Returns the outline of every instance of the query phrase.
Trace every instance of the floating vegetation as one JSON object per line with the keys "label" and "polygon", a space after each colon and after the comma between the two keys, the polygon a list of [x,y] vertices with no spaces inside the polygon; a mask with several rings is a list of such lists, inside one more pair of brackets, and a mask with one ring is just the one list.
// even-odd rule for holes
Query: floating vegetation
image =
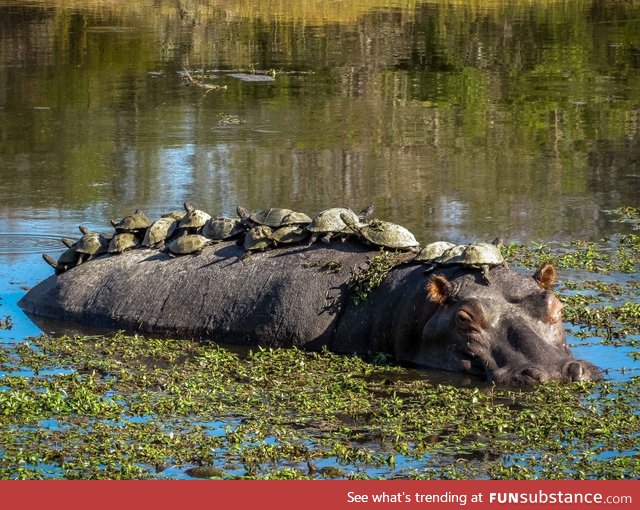
{"label": "floating vegetation", "polygon": [[8,330],[12,329],[13,325],[13,321],[11,317],[12,316],[6,315],[3,320],[2,318],[0,321],[0,330],[5,329],[3,330]]}
{"label": "floating vegetation", "polygon": [[615,271],[630,273],[640,271],[640,236],[635,234],[619,235],[616,239],[604,239],[599,243],[584,241],[574,241],[568,244],[557,246],[535,243],[529,246],[516,243],[512,243],[502,249],[505,259],[526,267],[537,267],[545,263],[552,263],[558,268],[564,268],[579,269],[595,273],[603,273]]}
{"label": "floating vegetation", "polygon": [[[0,356],[13,360],[12,368],[6,366],[0,394],[0,478],[164,478],[168,477],[297,479],[322,478],[637,478],[640,474],[638,458],[640,378],[624,383],[543,384],[526,391],[501,390],[493,387],[459,388],[434,384],[403,367],[369,363],[361,358],[289,349],[260,349],[242,355],[211,345],[120,335],[105,337],[39,337],[24,345],[2,347]],[[24,370],[33,370],[33,377],[21,376]]]}
{"label": "floating vegetation", "polygon": [[221,85],[208,83],[204,80],[209,79],[213,79],[218,78],[211,75],[207,75],[202,72],[190,72],[185,69],[179,73],[182,77],[182,80],[185,86],[195,86],[204,89],[205,94],[211,91],[216,90],[224,90],[228,87],[225,85]]}
{"label": "floating vegetation", "polygon": [[237,115],[224,113],[220,113],[218,116],[218,124],[221,126],[235,125],[239,125],[243,123],[243,120]]}
{"label": "floating vegetation", "polygon": [[605,212],[618,216],[618,221],[624,222],[632,224],[632,228],[636,229],[640,228],[640,207],[623,206],[612,210],[605,210]]}

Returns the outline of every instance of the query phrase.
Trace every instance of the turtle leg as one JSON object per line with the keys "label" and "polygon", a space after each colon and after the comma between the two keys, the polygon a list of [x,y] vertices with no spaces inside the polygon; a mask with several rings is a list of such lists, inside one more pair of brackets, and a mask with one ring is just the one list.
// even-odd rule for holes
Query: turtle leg
{"label": "turtle leg", "polygon": [[425,268],[425,273],[429,273],[435,270],[437,266],[438,265],[433,262],[427,262],[423,264]]}
{"label": "turtle leg", "polygon": [[330,244],[332,239],[333,234],[331,233],[329,233],[327,234],[321,238],[321,241],[326,244]]}
{"label": "turtle leg", "polygon": [[47,263],[52,267],[53,267],[56,272],[56,274],[58,274],[64,271],[64,270],[52,257],[47,254],[42,254],[43,260]]}
{"label": "turtle leg", "polygon": [[489,274],[489,267],[487,264],[483,264],[481,269],[482,271],[482,278],[484,282],[488,285],[490,285]]}
{"label": "turtle leg", "polygon": [[307,246],[310,246],[315,243],[318,239],[319,235],[319,233],[315,232],[313,232]]}
{"label": "turtle leg", "polygon": [[251,250],[247,250],[244,254],[239,257],[239,259],[242,263],[243,262],[250,257],[253,253]]}

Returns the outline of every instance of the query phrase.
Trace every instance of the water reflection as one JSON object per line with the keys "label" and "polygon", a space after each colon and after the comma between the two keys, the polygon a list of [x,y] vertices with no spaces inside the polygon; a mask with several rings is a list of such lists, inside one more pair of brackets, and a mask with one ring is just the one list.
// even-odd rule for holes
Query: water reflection
{"label": "water reflection", "polygon": [[[613,222],[602,210],[637,203],[640,187],[640,4],[636,2],[482,2],[401,2],[394,0],[362,0],[347,3],[256,0],[200,2],[135,1],[124,4],[54,0],[36,3],[0,0],[0,233],[0,248],[5,272],[28,274],[29,286],[50,271],[35,253],[62,250],[59,237],[77,237],[78,224],[104,232],[110,221],[140,208],[154,218],[188,200],[214,214],[232,215],[238,203],[250,208],[281,206],[313,213],[330,206],[362,207],[374,203],[379,216],[407,225],[421,242],[446,239],[454,242],[502,237],[509,241],[557,241],[577,238],[596,239],[631,227]],[[185,72],[211,87],[185,86]]]}
{"label": "water reflection", "polygon": [[[612,228],[600,210],[635,201],[640,185],[638,162],[639,87],[640,9],[636,2],[612,5],[592,2],[530,4],[518,1],[497,5],[417,3],[413,9],[394,2],[355,2],[343,12],[330,2],[300,10],[299,2],[214,2],[212,6],[193,3],[136,2],[131,4],[48,2],[40,4],[0,1],[0,91],[0,171],[3,176],[0,193],[4,207],[27,217],[37,208],[56,208],[95,225],[139,207],[152,212],[178,206],[185,197],[214,212],[229,213],[238,202],[250,207],[284,205],[313,212],[328,206],[375,203],[380,214],[409,226],[422,240],[488,238],[498,234],[518,240],[601,236]],[[216,81],[228,88],[208,93],[183,85],[179,71],[223,68],[235,70],[274,69],[275,81],[250,83],[220,73]],[[236,115],[243,123],[221,130],[218,114]]]}

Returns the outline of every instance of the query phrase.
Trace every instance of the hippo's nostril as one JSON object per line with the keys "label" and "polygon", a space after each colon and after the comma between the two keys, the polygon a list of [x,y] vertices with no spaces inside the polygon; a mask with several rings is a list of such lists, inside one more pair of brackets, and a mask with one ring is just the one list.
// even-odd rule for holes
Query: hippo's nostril
{"label": "hippo's nostril", "polygon": [[590,380],[589,372],[581,362],[577,361],[570,361],[565,367],[565,372],[569,380],[576,382]]}
{"label": "hippo's nostril", "polygon": [[521,376],[526,379],[529,379],[536,382],[543,382],[548,379],[547,374],[540,369],[533,367],[524,368],[520,373]]}

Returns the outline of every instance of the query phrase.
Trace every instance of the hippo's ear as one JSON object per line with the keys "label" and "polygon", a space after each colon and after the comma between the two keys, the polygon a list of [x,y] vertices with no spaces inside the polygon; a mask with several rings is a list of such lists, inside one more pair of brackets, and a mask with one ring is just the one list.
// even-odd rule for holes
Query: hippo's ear
{"label": "hippo's ear", "polygon": [[454,287],[452,283],[447,280],[447,278],[441,275],[432,275],[426,285],[426,289],[429,299],[438,304],[444,304],[452,295],[454,291]]}
{"label": "hippo's ear", "polygon": [[533,277],[542,289],[549,290],[553,286],[556,281],[557,277],[557,272],[553,264],[547,263],[539,268],[533,276]]}

